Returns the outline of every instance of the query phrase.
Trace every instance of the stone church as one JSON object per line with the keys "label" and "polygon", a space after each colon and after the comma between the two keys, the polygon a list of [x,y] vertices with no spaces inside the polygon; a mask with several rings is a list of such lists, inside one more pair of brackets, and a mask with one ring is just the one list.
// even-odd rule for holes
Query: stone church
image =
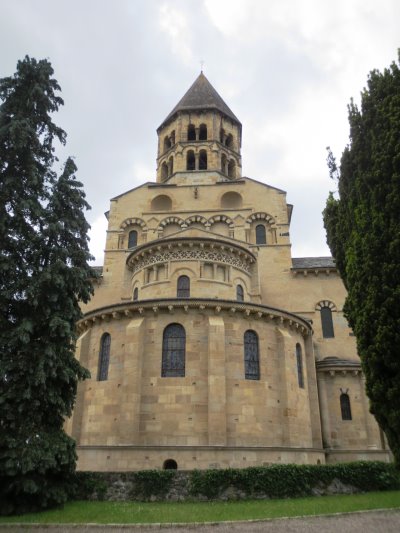
{"label": "stone church", "polygon": [[287,203],[285,191],[241,175],[242,124],[202,73],[158,128],[157,179],[111,198],[104,263],[91,301],[83,308],[84,316],[78,325],[77,357],[93,376],[79,385],[76,406],[66,430],[77,440],[78,469],[115,471],[172,468],[179,469],[241,467],[279,463],[320,463],[366,459],[389,460],[389,451],[383,435],[369,410],[355,339],[342,313],[345,290],[331,257],[291,257],[290,225],[293,206]]}

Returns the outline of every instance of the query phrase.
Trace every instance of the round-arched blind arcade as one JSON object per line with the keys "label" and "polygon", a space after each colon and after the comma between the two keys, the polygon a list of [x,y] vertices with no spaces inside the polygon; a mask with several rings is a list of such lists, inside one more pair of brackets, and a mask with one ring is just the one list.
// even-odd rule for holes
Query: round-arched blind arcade
{"label": "round-arched blind arcade", "polygon": [[162,377],[185,377],[185,352],[186,336],[184,327],[180,324],[174,323],[168,325],[164,330],[163,335],[162,358]]}

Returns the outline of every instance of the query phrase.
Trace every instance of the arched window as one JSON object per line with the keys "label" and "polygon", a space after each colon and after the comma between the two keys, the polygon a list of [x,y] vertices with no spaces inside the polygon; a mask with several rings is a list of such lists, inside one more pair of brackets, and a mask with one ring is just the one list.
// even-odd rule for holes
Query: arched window
{"label": "arched window", "polygon": [[187,162],[186,169],[190,171],[195,170],[195,156],[193,151],[191,150],[190,149],[187,153]]}
{"label": "arched window", "polygon": [[174,129],[171,133],[170,138],[170,140],[171,146],[175,144],[175,131]]}
{"label": "arched window", "polygon": [[326,306],[322,307],[321,306],[320,312],[322,329],[323,337],[326,338],[333,338],[334,336],[334,330],[333,325],[332,312],[330,308]]}
{"label": "arched window", "polygon": [[188,141],[192,141],[196,140],[196,133],[195,126],[192,124],[191,123],[188,127]]}
{"label": "arched window", "polygon": [[168,174],[170,177],[173,173],[173,156],[171,156],[168,161]]}
{"label": "arched window", "polygon": [[256,244],[266,244],[266,233],[265,226],[261,224],[260,224],[255,227],[256,238]]}
{"label": "arched window", "polygon": [[176,323],[174,323],[167,326],[164,330],[163,336],[162,357],[162,377],[185,377],[185,340],[186,342],[185,330],[183,326]]}
{"label": "arched window", "polygon": [[235,162],[233,159],[229,161],[228,168],[228,177],[234,178],[235,176]]}
{"label": "arched window", "polygon": [[199,140],[207,140],[207,127],[205,124],[201,124],[199,128]]}
{"label": "arched window", "polygon": [[223,145],[225,137],[225,132],[223,128],[221,128],[220,131],[220,141]]}
{"label": "arched window", "polygon": [[133,292],[133,300],[136,301],[138,300],[138,287],[135,287],[134,291]]}
{"label": "arched window", "polygon": [[137,242],[138,234],[136,230],[133,230],[129,232],[128,243],[128,248],[133,248],[137,246]]}
{"label": "arched window", "polygon": [[245,373],[245,379],[258,380],[260,379],[259,362],[259,354],[258,337],[256,332],[252,330],[247,330],[244,335],[244,351]]}
{"label": "arched window", "polygon": [[171,142],[169,137],[167,136],[165,136],[164,141],[164,151],[167,151],[171,146]]}
{"label": "arched window", "polygon": [[232,134],[230,134],[226,137],[225,144],[228,148],[232,148],[233,142],[233,138]]}
{"label": "arched window", "polygon": [[236,288],[236,297],[237,301],[244,301],[244,293],[242,285],[238,284]]}
{"label": "arched window", "polygon": [[303,369],[302,350],[301,346],[298,342],[296,345],[296,360],[297,366],[298,384],[300,388],[304,388],[304,380]]}
{"label": "arched window", "polygon": [[340,403],[342,420],[352,420],[350,401],[349,395],[346,393],[342,393],[340,396]]}
{"label": "arched window", "polygon": [[176,461],[172,459],[167,459],[169,460],[164,461],[163,465],[163,469],[169,470],[169,469],[173,470],[177,470],[178,466]]}
{"label": "arched window", "polygon": [[221,170],[225,175],[227,172],[227,159],[225,154],[222,154],[221,159]]}
{"label": "arched window", "polygon": [[108,376],[109,361],[110,357],[110,353],[111,337],[109,333],[104,333],[101,338],[100,344],[100,348],[98,368],[98,376],[97,381],[103,381],[107,380]]}
{"label": "arched window", "polygon": [[166,162],[165,161],[162,163],[161,170],[161,177],[162,181],[165,181],[168,177],[168,166]]}
{"label": "arched window", "polygon": [[206,170],[207,168],[207,154],[206,150],[200,150],[199,157],[199,170]]}
{"label": "arched window", "polygon": [[190,296],[190,279],[187,275],[183,275],[178,278],[177,283],[177,297],[180,298],[189,298]]}

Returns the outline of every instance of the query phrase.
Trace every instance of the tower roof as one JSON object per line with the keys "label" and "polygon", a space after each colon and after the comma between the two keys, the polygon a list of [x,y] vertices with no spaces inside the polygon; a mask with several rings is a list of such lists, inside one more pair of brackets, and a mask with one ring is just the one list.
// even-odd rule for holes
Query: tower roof
{"label": "tower roof", "polygon": [[186,111],[212,109],[216,109],[229,118],[240,125],[240,122],[205,76],[202,71],[189,89],[178,103],[169,114],[159,127],[159,129],[172,119],[174,115],[180,111]]}

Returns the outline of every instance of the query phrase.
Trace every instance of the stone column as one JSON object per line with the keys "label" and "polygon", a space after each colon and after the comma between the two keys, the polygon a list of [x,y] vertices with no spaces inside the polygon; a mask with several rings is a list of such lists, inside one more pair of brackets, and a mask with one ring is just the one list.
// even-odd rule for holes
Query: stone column
{"label": "stone column", "polygon": [[208,354],[208,441],[209,445],[217,445],[224,446],[227,442],[226,405],[226,378],[225,355],[225,329],[223,317],[209,316]]}

